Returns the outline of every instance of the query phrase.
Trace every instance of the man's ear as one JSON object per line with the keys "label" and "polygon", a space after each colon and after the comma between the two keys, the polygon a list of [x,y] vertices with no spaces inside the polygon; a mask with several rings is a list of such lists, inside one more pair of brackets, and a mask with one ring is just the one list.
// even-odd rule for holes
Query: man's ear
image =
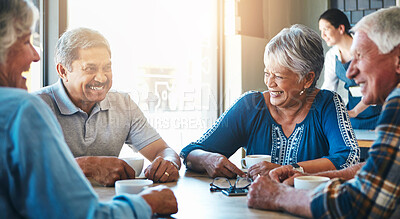
{"label": "man's ear", "polygon": [[396,72],[399,76],[400,74],[400,45],[398,45],[395,49],[395,58]]}
{"label": "man's ear", "polygon": [[67,69],[60,63],[58,63],[56,67],[57,72],[60,78],[66,81],[68,81],[67,76]]}
{"label": "man's ear", "polygon": [[313,84],[315,77],[315,73],[312,71],[310,72],[306,75],[304,79],[305,79],[305,88],[311,88],[309,87]]}

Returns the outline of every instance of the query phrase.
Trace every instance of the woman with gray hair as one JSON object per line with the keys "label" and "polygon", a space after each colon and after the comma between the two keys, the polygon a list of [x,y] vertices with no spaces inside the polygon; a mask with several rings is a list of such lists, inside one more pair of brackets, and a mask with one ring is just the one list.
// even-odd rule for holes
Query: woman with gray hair
{"label": "woman with gray hair", "polygon": [[240,97],[216,122],[199,140],[190,144],[183,149],[180,154],[188,168],[201,172],[205,171],[212,177],[222,176],[227,177],[242,176],[246,175],[227,159],[240,148],[244,147],[247,155],[258,154],[271,155],[271,162],[264,161],[251,166],[248,171],[249,176],[266,175],[271,169],[284,165],[302,172],[312,173],[327,170],[342,169],[353,165],[359,162],[359,149],[344,104],[339,95],[331,91],[317,89],[315,86],[323,67],[324,59],[321,39],[316,32],[303,25],[295,25],[284,29],[267,44],[264,57],[265,73],[264,79],[269,91],[261,92],[249,92]]}
{"label": "woman with gray hair", "polygon": [[40,57],[30,42],[31,34],[33,25],[37,19],[38,15],[38,11],[30,2],[22,1],[2,1],[0,4],[0,14],[1,12],[0,21],[0,86],[21,88],[23,89],[27,89],[26,84],[26,79],[20,74],[24,71],[28,71],[31,63],[39,61]]}

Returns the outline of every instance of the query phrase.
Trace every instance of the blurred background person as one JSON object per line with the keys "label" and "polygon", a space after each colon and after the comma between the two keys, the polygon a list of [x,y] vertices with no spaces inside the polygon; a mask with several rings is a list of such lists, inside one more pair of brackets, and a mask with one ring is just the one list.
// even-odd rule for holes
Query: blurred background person
{"label": "blurred background person", "polygon": [[348,95],[348,102],[346,106],[349,114],[351,123],[354,129],[375,129],[381,109],[381,105],[367,105],[361,101],[362,97],[361,92],[361,87],[355,83],[355,81],[346,77],[346,72],[352,60],[352,56],[350,53],[350,49],[353,39],[350,33],[350,24],[346,15],[338,9],[333,8],[326,11],[319,17],[319,28],[321,32],[321,36],[328,46],[332,47],[326,54],[324,66],[324,81],[321,89],[326,89],[336,91],[338,90],[339,80],[344,82],[344,87]]}

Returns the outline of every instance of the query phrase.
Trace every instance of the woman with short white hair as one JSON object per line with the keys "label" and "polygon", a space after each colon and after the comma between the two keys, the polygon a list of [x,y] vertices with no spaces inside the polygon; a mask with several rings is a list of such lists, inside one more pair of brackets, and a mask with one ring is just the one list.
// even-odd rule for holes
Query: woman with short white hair
{"label": "woman with short white hair", "polygon": [[339,95],[330,91],[317,89],[315,86],[323,67],[324,58],[321,39],[315,31],[303,25],[295,25],[284,29],[267,44],[264,55],[265,73],[264,79],[269,91],[261,92],[250,92],[246,93],[226,111],[206,133],[197,141],[190,144],[183,149],[180,154],[188,168],[201,172],[205,171],[212,177],[222,176],[231,177],[245,174],[227,159],[241,147],[245,149],[247,155],[258,154],[264,154],[271,155],[271,162],[264,161],[249,168],[248,172],[249,176],[266,175],[271,169],[284,165],[292,166],[299,171],[312,173],[327,170],[342,169],[353,165],[359,162],[359,150],[346,109]]}

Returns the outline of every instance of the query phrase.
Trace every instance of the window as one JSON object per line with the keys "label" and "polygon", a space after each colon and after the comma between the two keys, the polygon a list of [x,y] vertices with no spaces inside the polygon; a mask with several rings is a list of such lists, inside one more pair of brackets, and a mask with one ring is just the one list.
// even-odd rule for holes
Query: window
{"label": "window", "polygon": [[[212,0],[195,1],[191,0],[118,0],[114,1],[104,0],[68,0],[68,29],[79,27],[88,27],[99,31],[107,38],[111,46],[113,69],[113,89],[130,93],[132,97],[147,117],[149,122],[160,134],[169,145],[178,152],[189,143],[198,139],[215,121],[218,113],[217,88],[217,5],[218,1]],[[129,153],[126,149],[121,153]]]}
{"label": "window", "polygon": [[[29,71],[23,73],[27,80],[26,84],[28,89],[28,91],[35,91],[41,88],[42,75],[41,73],[42,59],[41,61],[32,63]],[[32,38],[31,40],[34,47],[38,53],[41,58],[42,56],[42,48],[41,37],[42,19],[40,11],[39,12],[39,19],[36,25],[32,34]],[[40,10],[41,0],[32,0],[33,4]]]}

